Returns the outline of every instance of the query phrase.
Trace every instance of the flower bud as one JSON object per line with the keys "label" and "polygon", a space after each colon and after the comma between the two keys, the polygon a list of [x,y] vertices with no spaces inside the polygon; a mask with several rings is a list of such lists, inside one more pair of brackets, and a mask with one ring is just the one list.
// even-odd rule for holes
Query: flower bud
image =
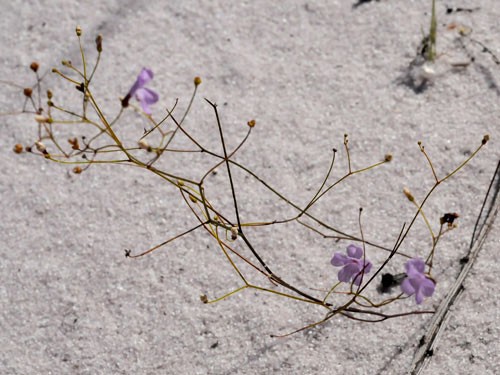
{"label": "flower bud", "polygon": [[403,192],[407,198],[410,202],[414,202],[414,197],[408,188],[405,187],[403,190]]}
{"label": "flower bud", "polygon": [[35,72],[37,72],[39,68],[39,64],[38,63],[34,61],[34,63],[33,61],[30,65],[30,69],[34,71]]}
{"label": "flower bud", "polygon": [[483,146],[484,145],[488,142],[490,138],[488,134],[487,134],[483,137],[482,142]]}
{"label": "flower bud", "polygon": [[232,227],[231,230],[231,238],[233,241],[237,239],[238,237],[238,227]]}
{"label": "flower bud", "polygon": [[99,53],[102,52],[102,41],[103,39],[101,34],[97,35],[95,42],[96,42],[96,48]]}
{"label": "flower bud", "polygon": [[77,166],[73,168],[73,173],[77,174],[81,174],[83,170],[82,169],[80,166]]}
{"label": "flower bud", "polygon": [[32,89],[30,88],[24,88],[23,93],[26,97],[31,97],[32,95]]}
{"label": "flower bud", "polygon": [[23,147],[21,144],[15,144],[14,148],[13,149],[14,152],[18,154],[22,153],[24,148]]}
{"label": "flower bud", "polygon": [[48,117],[38,114],[34,116],[36,122],[41,123],[46,123],[50,122]]}
{"label": "flower bud", "polygon": [[71,145],[73,150],[78,150],[80,149],[78,139],[75,137],[76,138],[72,138],[68,139],[68,141]]}
{"label": "flower bud", "polygon": [[392,154],[386,154],[384,159],[387,163],[388,162],[392,161],[393,157]]}
{"label": "flower bud", "polygon": [[256,125],[256,121],[253,119],[249,121],[248,120],[247,125],[251,128],[252,128]]}
{"label": "flower bud", "polygon": [[459,216],[459,214],[455,213],[447,213],[442,217],[440,219],[440,224],[442,225],[446,223],[448,224],[448,227],[452,227],[454,223],[454,222]]}
{"label": "flower bud", "polygon": [[83,93],[85,93],[85,86],[83,82],[79,83],[81,84],[75,86],[75,88],[79,91]]}
{"label": "flower bud", "polygon": [[138,141],[138,145],[140,149],[148,150],[146,151],[151,152],[152,150],[151,146],[149,144],[146,140],[142,139]]}
{"label": "flower bud", "polygon": [[82,34],[82,30],[81,26],[77,25],[75,31],[77,36],[80,37]]}
{"label": "flower bud", "polygon": [[36,141],[35,144],[36,147],[38,151],[44,154],[48,153],[47,152],[46,146],[40,141]]}
{"label": "flower bud", "polygon": [[194,78],[194,82],[195,86],[197,86],[201,84],[202,82],[201,78],[197,76]]}

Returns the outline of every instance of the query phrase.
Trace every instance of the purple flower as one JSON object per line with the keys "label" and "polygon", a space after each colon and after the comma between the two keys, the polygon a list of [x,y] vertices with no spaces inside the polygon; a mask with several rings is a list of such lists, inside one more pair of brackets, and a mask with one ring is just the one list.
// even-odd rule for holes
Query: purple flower
{"label": "purple flower", "polygon": [[359,287],[361,283],[363,275],[369,273],[372,267],[372,263],[363,258],[363,249],[354,245],[349,245],[347,248],[347,256],[339,252],[335,253],[331,260],[331,264],[338,267],[342,265],[342,269],[338,273],[338,280],[342,282],[352,282]]}
{"label": "purple flower", "polygon": [[435,283],[424,274],[425,264],[423,260],[418,258],[415,258],[408,261],[405,265],[407,277],[402,281],[401,288],[404,293],[410,296],[415,294],[416,304],[422,304],[424,297],[431,297],[435,289]]}
{"label": "purple flower", "polygon": [[152,90],[148,88],[144,87],[147,83],[153,79],[153,72],[149,69],[143,68],[139,74],[135,82],[132,87],[128,93],[122,101],[122,106],[127,107],[129,103],[130,98],[134,96],[140,102],[142,109],[146,114],[151,115],[151,111],[149,106],[157,102],[159,98],[158,94]]}

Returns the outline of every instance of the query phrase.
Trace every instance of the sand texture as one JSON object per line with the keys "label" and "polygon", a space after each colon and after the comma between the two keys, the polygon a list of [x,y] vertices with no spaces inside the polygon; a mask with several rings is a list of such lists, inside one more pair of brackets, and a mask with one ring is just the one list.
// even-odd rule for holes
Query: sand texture
{"label": "sand texture", "polygon": [[[338,150],[330,181],[336,181],[348,171],[343,134],[348,133],[352,168],[359,169],[380,161],[390,152],[394,160],[371,171],[352,176],[324,196],[310,212],[344,232],[359,235],[358,214],[361,206],[364,237],[385,247],[394,244],[403,224],[410,221],[416,210],[401,192],[405,186],[421,201],[435,179],[416,142],[422,141],[440,178],[468,158],[487,133],[491,139],[482,151],[453,178],[439,186],[424,210],[436,231],[443,213],[458,212],[457,228],[440,239],[433,271],[437,284],[434,296],[417,307],[411,297],[388,308],[389,313],[438,308],[462,270],[460,260],[468,253],[477,216],[500,157],[500,67],[483,46],[500,57],[500,1],[437,1],[438,32],[437,59],[430,69],[409,68],[430,21],[431,1],[383,0],[355,4],[355,0],[307,1],[120,1],[14,0],[0,2],[0,79],[30,87],[34,77],[28,66],[36,59],[57,104],[80,111],[79,92],[49,71],[66,59],[82,66],[75,29],[79,24],[90,65],[96,57],[94,38],[103,35],[103,55],[92,87],[105,116],[112,119],[142,66],[154,70],[155,76],[148,86],[159,93],[161,101],[152,107],[157,122],[178,101],[176,112],[181,116],[193,91],[193,78],[200,75],[202,82],[184,126],[208,149],[223,153],[214,112],[204,97],[217,104],[228,150],[235,148],[247,133],[247,120],[256,119],[256,127],[234,158],[303,208],[323,182],[332,158],[332,149]],[[73,165],[60,165],[26,153],[16,154],[11,150],[16,143],[27,145],[37,140],[37,125],[32,114],[0,116],[0,198],[3,214],[0,224],[0,374],[404,374],[410,371],[421,338],[427,331],[433,315],[413,315],[371,324],[336,316],[320,326],[283,338],[273,338],[324,318],[325,309],[249,288],[215,304],[202,304],[200,294],[214,299],[243,285],[213,238],[205,230],[196,231],[139,260],[124,257],[125,248],[138,253],[198,224],[176,188],[146,170],[118,165],[94,165],[79,176],[72,172]],[[489,220],[491,227],[463,284],[464,289],[451,308],[421,374],[495,374],[500,364],[500,308],[497,295],[500,282],[500,221]],[[350,242],[327,238],[295,222],[247,230],[254,247],[276,274],[313,295],[323,295],[337,279],[337,270],[329,263],[333,252],[343,251]],[[242,221],[259,222],[291,217],[298,212],[239,169],[233,175]],[[176,154],[163,159],[165,169],[198,180],[214,162],[201,154]],[[235,222],[233,200],[224,165],[205,182],[210,201]],[[423,256],[429,251],[431,238],[423,220],[419,218],[400,251]],[[116,127],[126,140],[137,140],[151,123],[129,107]],[[0,113],[20,111],[25,101],[21,89],[1,83]],[[243,267],[250,281],[267,289],[275,286],[248,267]],[[366,246],[373,265],[380,266],[388,253]],[[387,272],[401,273],[405,259],[397,257],[387,267]],[[252,261],[256,261],[239,238],[233,246]],[[73,131],[69,127],[59,130],[65,147]],[[447,14],[446,6],[480,8]],[[176,147],[192,147],[187,139],[180,135]],[[458,38],[460,27],[471,32],[468,38]],[[373,284],[371,295],[380,301]],[[498,196],[490,214],[498,208]]]}

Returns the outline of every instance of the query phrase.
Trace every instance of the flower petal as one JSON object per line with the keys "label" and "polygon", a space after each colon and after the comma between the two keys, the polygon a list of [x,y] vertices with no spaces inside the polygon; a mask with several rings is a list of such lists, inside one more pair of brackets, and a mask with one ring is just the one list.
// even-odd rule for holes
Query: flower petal
{"label": "flower petal", "polygon": [[435,289],[435,285],[433,281],[427,278],[426,279],[426,280],[422,282],[420,288],[424,296],[429,297],[433,295]]}
{"label": "flower petal", "polygon": [[418,289],[415,295],[415,299],[417,304],[421,304],[423,301],[424,297],[422,293],[422,290],[420,289]]}
{"label": "flower petal", "polygon": [[331,264],[334,266],[344,266],[348,260],[347,256],[339,252],[338,252],[336,253],[335,253],[331,260]]}
{"label": "flower petal", "polygon": [[366,274],[367,273],[360,272],[356,275],[355,276],[353,281],[354,285],[359,286],[361,284],[362,280],[366,280],[365,276]]}
{"label": "flower petal", "polygon": [[130,96],[134,96],[139,89],[145,86],[148,82],[152,80],[154,75],[153,74],[152,70],[143,67],[137,78],[131,89],[129,91],[128,95]]}
{"label": "flower petal", "polygon": [[344,266],[338,273],[338,280],[342,282],[350,282],[354,275],[358,274],[360,270],[359,269],[356,264],[351,263]]}
{"label": "flower petal", "polygon": [[363,267],[363,265],[362,260],[356,260],[352,262],[356,264],[359,271],[354,277],[354,284],[358,286],[361,284],[362,278],[363,280],[365,279],[365,275],[369,273],[372,267],[372,266],[371,262],[367,261],[365,262]]}
{"label": "flower petal", "polygon": [[371,261],[365,260],[364,269],[364,273],[366,274],[370,272],[372,268],[372,263],[370,262]]}
{"label": "flower petal", "polygon": [[363,250],[362,248],[352,244],[347,247],[347,253],[349,257],[359,259],[363,256]]}
{"label": "flower petal", "polygon": [[406,294],[409,296],[413,295],[415,293],[415,289],[411,282],[411,279],[407,277],[408,278],[405,278],[401,284],[401,290]]}
{"label": "flower petal", "polygon": [[141,88],[137,90],[135,95],[137,100],[139,101],[144,112],[150,115],[151,113],[149,106],[157,102],[159,98],[158,94],[152,90],[148,88]]}
{"label": "flower petal", "polygon": [[142,68],[142,69],[137,79],[141,86],[143,86],[153,79],[154,75],[151,69],[146,68]]}
{"label": "flower petal", "polygon": [[418,258],[414,258],[410,260],[405,264],[405,268],[408,274],[415,272],[422,274],[424,273],[425,269],[425,263],[422,259]]}
{"label": "flower petal", "polygon": [[417,304],[421,304],[425,297],[430,297],[434,293],[435,287],[435,283],[424,274],[425,268],[425,262],[421,259],[415,258],[408,261],[405,265],[407,276],[403,281],[401,285],[401,289],[405,294],[410,295],[415,294],[415,300]]}

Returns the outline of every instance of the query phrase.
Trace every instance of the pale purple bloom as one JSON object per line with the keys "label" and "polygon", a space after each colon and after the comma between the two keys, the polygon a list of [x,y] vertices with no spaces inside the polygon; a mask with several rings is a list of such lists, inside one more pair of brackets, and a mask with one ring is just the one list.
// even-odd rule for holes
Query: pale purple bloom
{"label": "pale purple bloom", "polygon": [[143,68],[139,74],[135,82],[132,87],[128,93],[122,101],[122,106],[127,108],[130,98],[134,96],[140,102],[142,109],[146,114],[150,115],[151,113],[149,106],[157,102],[159,98],[158,94],[152,90],[148,88],[144,87],[147,83],[153,79],[153,72],[149,69]]}
{"label": "pale purple bloom", "polygon": [[347,255],[343,254],[339,252],[335,253],[331,261],[331,265],[338,267],[342,266],[342,269],[338,273],[338,280],[342,282],[352,282],[358,286],[360,285],[364,274],[369,273],[372,267],[372,263],[363,258],[363,248],[350,244],[347,248]]}
{"label": "pale purple bloom", "polygon": [[415,258],[408,261],[405,265],[407,277],[402,281],[401,288],[404,293],[410,296],[415,294],[416,304],[422,304],[424,297],[431,297],[435,289],[435,283],[424,274],[425,268],[425,262],[421,259]]}

